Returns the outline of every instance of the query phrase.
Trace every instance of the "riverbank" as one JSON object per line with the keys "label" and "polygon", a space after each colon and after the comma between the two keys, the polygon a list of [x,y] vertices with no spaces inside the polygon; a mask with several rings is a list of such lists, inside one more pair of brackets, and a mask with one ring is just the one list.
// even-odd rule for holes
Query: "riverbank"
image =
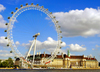
{"label": "riverbank", "polygon": [[1,69],[0,72],[100,72],[100,69]]}
{"label": "riverbank", "polygon": [[[98,68],[60,68],[63,69],[68,69],[66,70],[71,69],[76,69],[74,70],[79,69],[91,69],[89,70],[94,69],[100,69],[100,67]],[[13,68],[0,68],[1,69],[15,69]],[[39,69],[48,69],[46,68],[34,68],[38,70]]]}
{"label": "riverbank", "polygon": [[15,69],[13,68],[0,68],[1,69]]}
{"label": "riverbank", "polygon": [[100,69],[100,67],[96,68],[71,68],[74,69]]}

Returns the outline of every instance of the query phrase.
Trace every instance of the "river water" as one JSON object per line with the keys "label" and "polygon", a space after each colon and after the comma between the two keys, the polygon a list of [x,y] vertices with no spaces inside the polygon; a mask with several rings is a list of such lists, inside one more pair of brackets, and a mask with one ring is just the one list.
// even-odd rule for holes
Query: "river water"
{"label": "river water", "polygon": [[2,70],[1,68],[0,72],[100,72],[100,69],[40,69],[28,70]]}

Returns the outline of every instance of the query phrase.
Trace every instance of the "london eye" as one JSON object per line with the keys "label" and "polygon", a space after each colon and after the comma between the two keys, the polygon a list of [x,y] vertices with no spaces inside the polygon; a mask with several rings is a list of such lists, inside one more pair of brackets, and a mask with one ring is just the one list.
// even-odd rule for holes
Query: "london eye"
{"label": "london eye", "polygon": [[[28,2],[25,6],[21,5],[19,6],[22,8],[16,8],[18,7],[14,8],[17,10],[15,12],[11,12],[12,16],[7,18],[9,19],[9,22],[5,24],[7,26],[7,30],[3,31],[6,32],[7,32],[7,37],[4,38],[9,40],[8,41],[7,47],[8,45],[11,49],[10,53],[14,53],[17,58],[21,58],[20,59],[24,64],[24,62],[31,65],[32,69],[34,66],[34,62],[36,50],[36,40],[38,36],[41,36],[41,32],[40,32],[33,34],[33,38],[34,38],[32,41],[32,43],[29,48],[26,55],[23,55],[18,49],[16,44],[15,43],[13,34],[13,30],[15,22],[18,16],[19,18],[20,14],[21,16],[23,12],[31,10],[36,11],[34,10],[40,11],[47,15],[51,20],[53,23],[54,24],[57,35],[57,44],[54,50],[53,51],[51,56],[47,58],[45,58],[41,61],[41,65],[48,64],[51,62],[52,62],[52,61],[56,56],[59,52],[59,49],[61,49],[61,45],[62,41],[61,42],[62,36],[61,32],[62,34],[62,32],[60,28],[62,26],[59,26],[59,22],[57,21],[55,16],[53,16],[52,12],[51,12],[47,9],[42,6],[39,6],[39,4],[35,5],[32,3],[30,4],[32,5],[28,5]],[[28,57],[30,53],[33,49],[33,57],[32,61],[28,60]],[[32,37],[31,35],[30,37]],[[33,47],[34,45],[34,49]]]}

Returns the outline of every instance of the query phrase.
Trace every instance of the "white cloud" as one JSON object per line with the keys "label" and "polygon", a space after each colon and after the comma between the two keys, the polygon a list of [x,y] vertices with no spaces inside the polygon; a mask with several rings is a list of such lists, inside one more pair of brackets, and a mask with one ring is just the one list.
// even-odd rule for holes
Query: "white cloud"
{"label": "white cloud", "polygon": [[94,49],[93,47],[92,50],[98,50],[98,47],[100,47],[99,45],[96,45]]}
{"label": "white cloud", "polygon": [[59,22],[59,23],[61,26],[62,32],[63,30],[62,34],[67,37],[76,36],[85,36],[83,37],[93,36],[97,34],[98,34],[99,37],[100,33],[100,10],[99,9],[97,10],[98,9],[88,8],[83,9],[85,10],[81,10],[75,9],[77,10],[71,10],[68,12],[57,12],[53,13],[54,17],[55,15],[56,17]]}
{"label": "white cloud", "polygon": [[91,54],[86,57],[93,57],[93,55]]}
{"label": "white cloud", "polygon": [[85,48],[84,48],[81,46],[77,44],[73,45],[75,44],[72,44],[68,46],[71,48],[67,48],[71,51],[78,52],[85,51],[87,49]]}
{"label": "white cloud", "polygon": [[20,45],[19,41],[16,41],[15,43],[16,45]]}
{"label": "white cloud", "polygon": [[0,5],[0,12],[6,9],[1,3]]}
{"label": "white cloud", "polygon": [[8,53],[4,54],[0,54],[0,57],[4,57],[2,58],[7,57],[7,58],[10,57],[14,57],[14,54],[10,53],[6,54]]}
{"label": "white cloud", "polygon": [[6,28],[6,24],[5,26],[6,21],[4,19],[2,15],[0,15],[0,28]]}
{"label": "white cloud", "polygon": [[7,38],[6,40],[4,36],[1,36],[0,39],[0,46],[5,47],[7,47],[8,42]]}
{"label": "white cloud", "polygon": [[10,51],[4,50],[0,50],[0,58],[3,58],[14,57],[14,54],[9,52]]}
{"label": "white cloud", "polygon": [[99,47],[100,47],[99,45],[94,46],[98,48]]}
{"label": "white cloud", "polygon": [[19,3],[20,2],[22,1],[20,0],[7,0],[6,3],[11,5],[15,5]]}
{"label": "white cloud", "polygon": [[[66,50],[59,49],[55,50],[59,52],[59,54],[64,53],[62,54],[67,54],[66,51]],[[48,48],[47,51],[52,52],[54,52],[55,49],[53,48]]]}
{"label": "white cloud", "polygon": [[95,50],[93,47],[92,50]]}
{"label": "white cloud", "polygon": [[[7,48],[9,48],[7,46],[8,42],[7,38],[6,40],[5,37],[6,36],[1,36],[0,39],[0,47]],[[20,43],[18,42],[20,41],[17,41],[15,43],[17,47]]]}
{"label": "white cloud", "polygon": [[7,53],[9,51],[5,50],[0,50],[0,53]]}
{"label": "white cloud", "polygon": [[50,18],[48,17],[44,18],[47,20],[50,20]]}
{"label": "white cloud", "polygon": [[[0,15],[0,28],[6,28],[5,24],[6,22],[1,14]],[[6,9],[1,3],[0,6],[0,12],[5,10]]]}
{"label": "white cloud", "polygon": [[[48,37],[46,41],[42,42],[37,40],[36,42],[36,46],[37,50],[44,49],[45,49],[50,52],[54,51],[55,47],[56,49],[57,41],[54,40],[50,37]],[[32,42],[33,41],[29,41],[29,43],[24,44],[26,43],[24,43],[21,45],[26,47],[29,48],[31,46]],[[64,42],[60,45],[63,47],[67,46],[66,45],[66,43]]]}
{"label": "white cloud", "polygon": [[90,54],[86,56],[84,54],[84,58],[85,57],[93,58],[93,56],[94,55]]}
{"label": "white cloud", "polygon": [[85,54],[84,57],[87,57]]}

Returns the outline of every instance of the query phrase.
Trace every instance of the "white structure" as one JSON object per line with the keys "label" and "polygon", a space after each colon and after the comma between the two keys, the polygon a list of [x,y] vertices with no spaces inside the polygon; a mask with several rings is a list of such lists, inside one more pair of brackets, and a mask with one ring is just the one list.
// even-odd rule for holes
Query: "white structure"
{"label": "white structure", "polygon": [[[16,44],[14,43],[12,31],[14,23],[15,22],[17,17],[22,13],[25,11],[30,10],[36,10],[40,11],[44,13],[51,19],[55,26],[57,33],[58,37],[57,35],[58,42],[56,47],[53,53],[52,52],[52,56],[51,56],[47,59],[42,60],[44,61],[44,65],[46,62],[52,61],[56,56],[59,52],[58,49],[62,48],[61,47],[61,42],[62,44],[61,40],[62,36],[61,37],[62,30],[61,32],[60,27],[57,20],[56,21],[55,16],[53,16],[52,12],[49,12],[47,8],[46,10],[43,6],[39,6],[37,3],[37,5],[33,5],[33,3],[30,5],[29,6],[27,2],[26,6],[21,5],[21,8],[20,9],[16,8],[16,12],[11,12],[12,15],[13,13],[12,17],[8,17],[9,21],[9,23],[4,24],[7,25],[7,30],[4,31],[7,32],[7,37],[5,37],[6,40],[7,38],[9,42],[10,43],[6,45],[9,46],[10,46],[12,50],[12,51],[16,56],[17,57],[18,57],[22,60],[26,62],[31,65],[31,62],[28,61],[27,58],[33,46],[33,42],[30,49],[29,50],[27,55],[25,56],[22,55],[17,48]],[[35,54],[36,45],[35,43],[34,46],[35,44],[34,48],[34,52]],[[34,62],[34,56],[33,58],[33,62],[32,63]],[[34,39],[35,41],[36,44],[36,39]],[[40,33],[36,34],[39,35],[39,34]]]}

